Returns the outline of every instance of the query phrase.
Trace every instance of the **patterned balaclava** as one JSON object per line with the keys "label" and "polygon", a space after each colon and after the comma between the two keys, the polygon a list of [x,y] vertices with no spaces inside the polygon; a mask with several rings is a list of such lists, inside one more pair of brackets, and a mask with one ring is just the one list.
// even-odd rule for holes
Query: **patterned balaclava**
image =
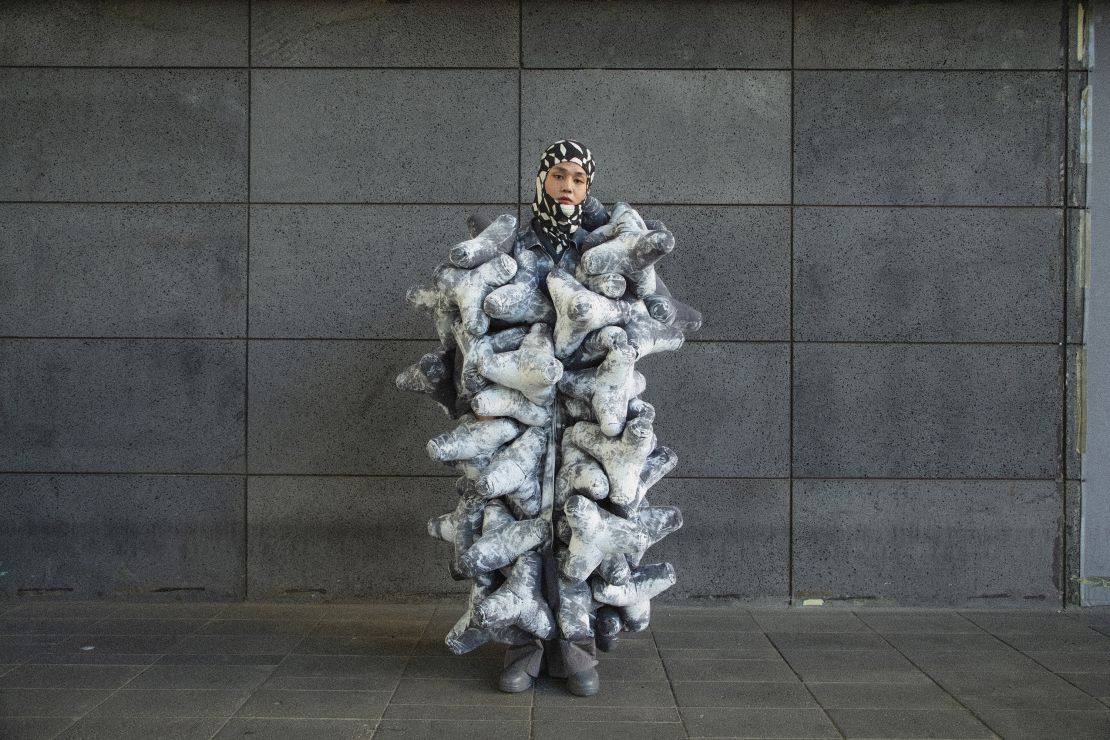
{"label": "patterned balaclava", "polygon": [[571,140],[561,140],[551,145],[544,151],[536,179],[536,195],[531,207],[535,217],[537,228],[547,236],[559,252],[574,244],[573,237],[581,222],[582,212],[581,204],[572,205],[560,203],[545,191],[544,186],[549,170],[556,164],[570,162],[580,165],[585,171],[587,178],[587,196],[596,168],[592,155],[588,148],[582,144]]}

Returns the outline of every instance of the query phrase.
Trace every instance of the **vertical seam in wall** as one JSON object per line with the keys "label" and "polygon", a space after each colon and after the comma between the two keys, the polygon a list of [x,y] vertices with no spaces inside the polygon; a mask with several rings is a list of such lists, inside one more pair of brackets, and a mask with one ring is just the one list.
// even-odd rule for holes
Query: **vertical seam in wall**
{"label": "vertical seam in wall", "polygon": [[1063,89],[1063,136],[1062,193],[1061,266],[1063,294],[1060,351],[1061,384],[1060,479],[1060,504],[1062,512],[1060,530],[1060,557],[1059,566],[1061,607],[1068,606],[1069,580],[1069,545],[1068,528],[1070,521],[1067,490],[1069,443],[1068,423],[1069,419],[1068,351],[1068,317],[1070,301],[1068,258],[1069,254],[1069,233],[1070,177],[1069,162],[1071,154],[1070,131],[1070,60],[1072,52],[1070,42],[1070,25],[1073,0],[1062,0],[1062,40],[1064,54]]}
{"label": "vertical seam in wall", "polygon": [[513,187],[515,194],[514,200],[518,219],[521,215],[521,205],[522,197],[520,186],[522,175],[522,149],[523,145],[522,120],[522,110],[523,62],[523,0],[519,0],[517,4],[518,14],[518,147],[518,165]]}
{"label": "vertical seam in wall", "polygon": [[795,79],[794,67],[795,63],[795,1],[791,0],[790,19],[790,129],[789,156],[790,201],[789,214],[789,346],[788,459],[788,532],[787,563],[788,603],[794,604],[794,482],[793,455],[795,363],[794,340],[794,219],[795,215],[794,194],[794,161],[795,105],[794,101]]}
{"label": "vertical seam in wall", "polygon": [[250,331],[250,285],[251,195],[252,139],[251,135],[252,85],[252,38],[253,16],[252,1],[248,0],[247,6],[248,24],[247,66],[247,105],[246,112],[247,134],[246,253],[244,368],[244,477],[242,513],[243,513],[243,599],[249,596],[249,470],[249,363]]}

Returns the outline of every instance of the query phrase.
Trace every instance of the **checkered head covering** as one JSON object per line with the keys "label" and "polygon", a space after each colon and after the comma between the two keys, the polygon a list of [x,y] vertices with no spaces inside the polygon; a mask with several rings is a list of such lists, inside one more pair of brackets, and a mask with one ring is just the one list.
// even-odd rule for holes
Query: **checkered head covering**
{"label": "checkered head covering", "polygon": [[531,207],[537,222],[537,227],[547,235],[560,252],[575,243],[573,237],[581,222],[582,212],[581,204],[561,204],[545,192],[544,186],[549,170],[557,164],[567,162],[576,163],[584,169],[587,177],[587,195],[595,173],[596,167],[590,150],[582,144],[571,140],[562,140],[554,143],[544,150],[536,180],[535,197]]}

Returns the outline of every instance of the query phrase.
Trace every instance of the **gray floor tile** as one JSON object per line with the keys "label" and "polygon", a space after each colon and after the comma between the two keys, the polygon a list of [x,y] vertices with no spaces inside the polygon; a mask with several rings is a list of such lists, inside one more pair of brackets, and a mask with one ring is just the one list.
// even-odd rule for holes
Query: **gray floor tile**
{"label": "gray floor tile", "polygon": [[125,602],[112,605],[110,613],[104,616],[113,618],[156,619],[210,619],[219,615],[232,605],[227,602],[184,602],[162,603]]}
{"label": "gray floor tile", "polygon": [[77,717],[83,715],[108,697],[111,693],[106,690],[60,689],[5,689],[0,689],[0,717]]}
{"label": "gray floor tile", "polygon": [[[403,704],[389,703],[382,718],[388,719],[411,720],[415,719],[428,720],[502,720],[531,721],[533,708],[529,705],[449,704]],[[575,717],[581,719],[590,719],[581,715],[597,708],[584,708],[575,712]],[[559,718],[565,719],[565,711],[555,708],[554,713]],[[667,716],[666,720],[677,721],[677,711],[673,711],[673,718]],[[610,713],[610,709],[606,707],[605,712]]]}
{"label": "gray floor tile", "polygon": [[[417,650],[418,640],[413,637],[374,637],[308,635],[292,651],[298,654],[335,655],[394,656],[410,656]],[[449,651],[441,640],[437,640],[436,648],[439,655],[447,655]],[[500,652],[504,653],[504,647],[500,647]]]}
{"label": "gray floor tile", "polygon": [[[440,607],[445,605],[434,603],[368,603],[356,604],[334,604],[328,605],[323,617],[324,621],[337,620],[406,620],[414,622],[429,621]],[[465,611],[467,605],[461,601],[450,606],[456,613],[456,617]]]}
{"label": "gray floor tile", "polygon": [[890,709],[829,709],[828,714],[847,738],[991,738],[994,734],[970,713],[964,710]]}
{"label": "gray floor tile", "polygon": [[1092,696],[1104,699],[1110,698],[1110,672],[1104,673],[1084,673],[1062,672],[1057,675]]}
{"label": "gray floor tile", "polygon": [[838,738],[840,734],[822,710],[817,708],[704,708],[682,708],[681,713],[690,737],[775,738]]}
{"label": "gray floor tile", "polygon": [[473,679],[400,679],[391,701],[392,705],[406,704],[423,705],[463,704],[470,705],[532,705],[532,693],[505,694],[498,691],[492,681]]}
{"label": "gray floor tile", "polygon": [[268,665],[182,665],[160,664],[148,668],[134,678],[128,685],[127,689],[207,689],[246,690],[256,688],[264,682],[275,668]]}
{"label": "gray floor tile", "polygon": [[850,612],[807,610],[803,608],[794,610],[751,610],[751,615],[764,631],[788,632],[870,632],[868,625]]}
{"label": "gray floor tile", "polygon": [[0,717],[0,737],[16,740],[49,740],[56,737],[59,732],[71,724],[73,720],[67,717]]}
{"label": "gray floor tile", "polygon": [[0,663],[7,664],[20,664],[26,662],[42,650],[43,645],[27,644],[23,645],[11,644],[4,644],[0,643]]}
{"label": "gray floor tile", "polygon": [[1042,612],[999,610],[995,611],[962,611],[958,613],[988,631],[996,634],[1009,633],[1025,633],[1042,634],[1047,632],[1057,634],[1086,634],[1086,626],[1059,612]]}
{"label": "gray floor tile", "polygon": [[205,623],[197,632],[201,634],[242,635],[305,635],[312,631],[318,620],[253,619],[214,619]]}
{"label": "gray floor tile", "polygon": [[1053,738],[1066,738],[1070,740],[1103,740],[1110,736],[1110,711],[1026,710],[1011,710],[985,709],[976,711],[988,726],[1007,740]]}
{"label": "gray floor tile", "polygon": [[809,682],[807,686],[819,703],[826,709],[834,708],[882,709],[893,708],[916,709],[960,709],[958,703],[950,696],[935,684],[929,683],[897,684],[885,683],[831,683]]}
{"label": "gray floor tile", "polygon": [[742,660],[774,659],[779,657],[779,653],[768,643],[768,647],[755,649],[734,648],[704,649],[673,649],[661,648],[659,654],[665,663],[675,660],[711,660],[715,659]]}
{"label": "gray floor tile", "polygon": [[89,717],[230,717],[247,699],[250,692],[241,690],[196,690],[192,689],[170,690],[135,690],[123,689],[115,693],[89,713]]}
{"label": "gray floor tile", "polygon": [[58,652],[67,652],[80,653],[95,652],[152,654],[163,653],[176,649],[186,638],[178,635],[107,635],[79,634],[68,637],[54,649]]}
{"label": "gray floor tile", "polygon": [[890,644],[879,635],[867,632],[770,632],[766,635],[778,649],[785,651],[795,649],[844,650],[880,650],[890,648]]}
{"label": "gray floor tile", "polygon": [[1036,651],[1053,652],[1084,651],[1110,653],[1110,637],[1091,629],[1086,632],[1074,632],[1070,630],[1063,634],[1051,631],[1040,633],[1004,633],[1001,638],[1015,649],[1025,652]]}
{"label": "gray floor tile", "polygon": [[0,619],[0,635],[58,634],[71,634],[85,631],[99,620],[94,618],[65,618],[21,617]]}
{"label": "gray floor tile", "polygon": [[372,720],[306,719],[261,718],[233,718],[227,722],[213,740],[230,740],[234,738],[250,738],[250,740],[368,740],[373,737],[377,722]]}
{"label": "gray floor tile", "polygon": [[[576,706],[573,710],[573,719],[584,722],[680,722],[681,718],[677,707],[667,706],[634,706],[624,707]],[[532,719],[536,722],[558,722],[567,720],[567,708],[560,706],[537,706],[532,711]]]}
{"label": "gray floor tile", "polygon": [[6,611],[0,606],[0,613],[5,619],[14,618],[30,618],[34,617],[51,618],[68,618],[91,619],[105,618],[119,614],[122,603],[90,601],[78,601],[51,601],[24,603],[20,604],[12,603]]}
{"label": "gray floor tile", "polygon": [[661,649],[731,649],[762,650],[772,654],[776,652],[772,644],[762,632],[704,631],[666,631],[655,629],[653,632],[657,646]]}
{"label": "gray floor tile", "polygon": [[209,620],[204,619],[160,619],[138,618],[108,618],[99,621],[90,626],[85,632],[91,635],[181,635],[197,633]]}
{"label": "gray floor tile", "polygon": [[[427,628],[428,633],[438,634],[438,630],[434,631],[423,621],[412,621],[405,619],[381,619],[372,621],[362,620],[341,619],[321,621],[309,632],[313,635],[373,637],[420,638]],[[454,622],[441,633],[445,633]]]}
{"label": "gray floor tile", "polygon": [[159,653],[119,653],[91,650],[82,652],[78,650],[71,652],[43,652],[35,655],[27,662],[37,664],[98,665],[121,665],[150,666],[162,657]]}
{"label": "gray floor tile", "polygon": [[182,638],[169,652],[180,654],[270,654],[278,652],[285,653],[290,651],[301,641],[302,637],[278,635],[269,636],[251,635],[191,635]]}
{"label": "gray floor tile", "polygon": [[1014,650],[992,650],[983,651],[971,650],[917,651],[912,654],[913,662],[923,670],[930,673],[937,672],[1012,670],[1016,671],[1037,669],[1037,665],[1034,660]]}
{"label": "gray floor tile", "polygon": [[531,723],[523,721],[463,721],[441,720],[381,720],[374,736],[377,740],[384,738],[396,738],[437,740],[448,737],[458,740],[487,740],[494,738],[509,740],[528,740],[531,732]]}
{"label": "gray floor tile", "polygon": [[807,682],[885,682],[900,683],[926,681],[930,679],[897,651],[891,650],[794,650],[784,654],[792,668]]}
{"label": "gray floor tile", "polygon": [[392,692],[346,691],[289,691],[264,689],[255,692],[237,712],[235,716],[242,717],[332,718],[337,719],[375,719],[380,718]]}
{"label": "gray floor tile", "polygon": [[1058,672],[1082,672],[1089,673],[1110,672],[1110,650],[1101,647],[1082,652],[1073,650],[1063,651],[1027,651],[1027,655],[1049,669]]}
{"label": "gray floor tile", "polygon": [[923,633],[980,633],[982,628],[959,614],[951,611],[907,611],[885,612],[858,611],[856,616],[877,632],[885,634],[890,633],[908,633],[912,634]]}
{"label": "gray floor tile", "polygon": [[667,681],[663,663],[658,657],[648,658],[606,657],[600,657],[599,665],[597,669],[602,681]]}
{"label": "gray floor tile", "polygon": [[608,740],[684,740],[688,737],[682,723],[624,722],[602,721],[592,722],[567,720],[556,722],[535,722],[532,737],[536,740],[566,740],[566,738],[604,738]]}
{"label": "gray floor tile", "polygon": [[[278,679],[290,677],[328,678],[352,678],[364,680],[367,684],[359,687],[365,690],[392,690],[400,678],[407,659],[399,657],[331,656],[297,655],[289,655],[274,671],[270,679]],[[277,686],[268,684],[266,688],[280,688]]]}
{"label": "gray floor tile", "polygon": [[987,708],[1021,710],[1048,709],[1097,710],[1103,708],[1097,701],[1059,677],[1046,671],[1033,672],[1000,670],[989,672],[972,673],[968,672],[943,673],[935,675],[936,682],[966,706],[975,711]]}
{"label": "gray floor tile", "polygon": [[207,665],[276,666],[284,660],[285,654],[234,654],[174,653],[160,656],[157,661],[158,665]]}
{"label": "gray floor tile", "polygon": [[726,681],[789,682],[797,679],[789,665],[780,658],[768,660],[703,660],[671,659],[667,660],[667,671],[672,681]]}
{"label": "gray floor tile", "polygon": [[144,670],[144,666],[126,665],[44,665],[28,663],[20,666],[0,677],[0,687],[33,689],[38,688],[101,689],[111,690],[119,688]]}
{"label": "gray floor tile", "polygon": [[759,632],[763,630],[746,610],[738,608],[725,609],[698,607],[659,607],[654,609],[651,619],[651,627],[653,631],[703,631],[726,632]]}
{"label": "gray floor tile", "polygon": [[405,667],[403,674],[405,678],[450,678],[496,680],[503,666],[503,660],[500,658],[447,655],[449,656],[412,656]]}
{"label": "gray floor tile", "polygon": [[313,676],[281,676],[268,678],[261,688],[270,690],[331,691],[389,691],[396,687],[398,679],[384,679],[365,676],[338,676],[317,675]]}
{"label": "gray floor tile", "polygon": [[221,619],[244,620],[258,619],[265,620],[300,620],[315,621],[326,618],[334,612],[335,606],[329,604],[297,603],[285,604],[279,603],[244,602],[226,604],[217,617]]}
{"label": "gray floor tile", "polygon": [[892,646],[910,656],[920,653],[960,650],[980,651],[991,650],[1011,651],[1011,647],[994,636],[982,631],[963,633],[887,633],[883,636]]}
{"label": "gray floor tile", "polygon": [[537,680],[534,694],[535,706],[560,707],[636,707],[645,706],[654,707],[674,705],[674,698],[670,685],[664,681],[606,681],[603,676],[599,693],[591,697],[576,697],[567,692],[564,680],[541,678]]}
{"label": "gray floor tile", "polygon": [[161,740],[209,740],[212,736],[226,721],[222,718],[122,718],[87,718],[79,720],[59,736],[56,740],[150,740],[154,738]]}
{"label": "gray floor tile", "polygon": [[800,707],[816,707],[817,704],[804,685],[798,682],[753,682],[697,681],[676,681],[673,686],[677,704],[683,707],[737,707],[741,708]]}

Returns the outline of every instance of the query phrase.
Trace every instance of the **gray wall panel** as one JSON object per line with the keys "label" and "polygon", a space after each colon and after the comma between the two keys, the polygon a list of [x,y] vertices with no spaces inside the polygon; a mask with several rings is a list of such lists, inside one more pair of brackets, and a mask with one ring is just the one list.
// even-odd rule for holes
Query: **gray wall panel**
{"label": "gray wall panel", "polygon": [[517,71],[383,70],[257,70],[252,72],[251,131],[251,188],[254,201],[337,202],[416,202],[469,203],[513,202],[512,175],[517,157]]}
{"label": "gray wall panel", "polygon": [[1067,104],[1068,130],[1067,144],[1068,150],[1068,206],[1086,206],[1087,170],[1090,154],[1090,118],[1087,110],[1090,103],[1089,97],[1084,100],[1084,91],[1087,86],[1087,72],[1073,72],[1068,75],[1068,100]]}
{"label": "gray wall panel", "polygon": [[0,25],[0,65],[170,66],[241,66],[247,63],[248,27],[248,0],[191,0],[188,4],[169,0],[148,0],[126,3],[92,2],[85,0],[13,0],[4,4],[4,23]]}
{"label": "gray wall panel", "polygon": [[794,475],[809,477],[1002,477],[1055,478],[1059,473],[1060,374],[1058,350],[1053,346],[991,345],[911,345],[799,344],[795,346],[794,437]]}
{"label": "gray wall panel", "polygon": [[1060,246],[1063,212],[1057,209],[917,208],[797,208],[794,223],[794,338],[812,341],[981,341],[1056,342],[1061,334],[1064,277]]}
{"label": "gray wall panel", "polygon": [[694,477],[786,477],[789,469],[790,357],[787,343],[748,343],[690,342],[677,352],[650,355],[637,363],[637,369],[647,377],[647,388],[641,397],[656,407],[658,414],[654,427],[659,443],[675,450],[680,458],[675,475]]}
{"label": "gray wall panel", "polygon": [[1062,73],[977,72],[800,72],[795,75],[795,201],[802,204],[1062,205],[1062,181],[1064,89]]}
{"label": "gray wall panel", "polygon": [[517,67],[519,60],[519,30],[518,3],[503,0],[473,0],[463,3],[447,0],[412,2],[370,2],[357,3],[329,0],[306,3],[301,0],[252,2],[252,64],[256,66],[322,67],[327,66],[366,67]]}
{"label": "gray wall panel", "polygon": [[246,71],[209,70],[0,69],[0,199],[17,200],[164,201],[235,201],[245,198],[247,169],[247,75]]}
{"label": "gray wall panel", "polygon": [[1066,605],[1080,605],[1081,549],[1081,517],[1082,485],[1079,480],[1065,482],[1065,523],[1064,586]]}
{"label": "gray wall panel", "polygon": [[428,314],[408,306],[404,297],[409,287],[418,284],[430,285],[433,267],[446,260],[447,248],[469,237],[465,217],[474,212],[493,218],[502,213],[516,214],[516,206],[383,206],[272,205],[251,207],[251,337],[437,338]]}
{"label": "gray wall panel", "polygon": [[1089,212],[1085,209],[1068,208],[1066,212],[1067,268],[1068,279],[1065,284],[1066,296],[1065,312],[1067,327],[1067,341],[1080,343],[1084,341],[1084,309],[1087,290],[1089,289],[1090,252],[1091,242]]}
{"label": "gray wall panel", "polygon": [[234,476],[89,475],[0,475],[0,558],[5,572],[0,581],[0,596],[14,596],[21,591],[64,589],[67,596],[88,598],[151,596],[160,593],[170,598],[242,598],[246,592],[243,577],[244,480]]}
{"label": "gray wall panel", "polygon": [[74,340],[0,340],[0,458],[0,471],[180,472],[211,473],[243,472],[244,349],[242,342],[211,340]]}
{"label": "gray wall panel", "polygon": [[1027,606],[1032,603],[1059,604],[1062,512],[1058,483],[1051,481],[930,481],[800,480],[794,485],[794,586],[796,598],[857,599],[890,603],[962,606]]}
{"label": "gray wall panel", "polygon": [[683,511],[684,527],[647,550],[643,563],[672,562],[678,574],[678,583],[665,593],[669,598],[692,598],[710,596],[773,601],[782,604],[789,600],[788,572],[781,565],[787,560],[789,545],[789,482],[785,480],[701,480],[682,478],[665,478],[649,491],[648,497],[652,505],[675,505]]}
{"label": "gray wall panel", "polygon": [[246,323],[247,208],[241,205],[5,204],[0,205],[0,263],[8,267],[0,273],[0,334],[14,336],[243,336]]}
{"label": "gray wall panel", "polygon": [[672,0],[622,0],[592,3],[574,8],[573,34],[567,35],[568,5],[525,0],[523,10],[523,63],[527,67],[582,68],[753,68],[788,67],[790,63],[790,3],[783,0],[720,1],[694,3]]}
{"label": "gray wall panel", "polygon": [[701,329],[689,337],[693,340],[789,340],[790,331],[790,213],[787,207],[730,207],[651,206],[641,209],[645,217],[662,219],[676,237],[676,250],[658,263],[659,273],[675,297],[702,312],[705,321]]}
{"label": "gray wall panel", "polygon": [[532,202],[536,170],[543,147],[560,138],[578,139],[592,149],[598,168],[592,191],[602,199],[646,203],[785,203],[790,197],[790,93],[788,72],[680,71],[524,71],[522,83],[522,200]]}
{"label": "gray wall panel", "polygon": [[1061,4],[1039,0],[996,0],[961,3],[878,3],[865,0],[839,0],[835,3],[819,0],[798,0],[795,5],[794,63],[800,67],[868,68],[969,69],[1062,69],[1065,60],[1058,27],[1063,17]]}
{"label": "gray wall panel", "polygon": [[249,599],[268,599],[304,594],[327,599],[421,596],[466,592],[466,583],[451,580],[447,561],[453,552],[451,546],[427,535],[426,521],[452,508],[457,498],[452,480],[415,478],[359,478],[277,477],[251,476],[248,489]]}
{"label": "gray wall panel", "polygon": [[1090,399],[1085,398],[1085,381],[1081,386],[1076,374],[1080,363],[1085,361],[1085,348],[1081,345],[1067,345],[1066,356],[1066,373],[1065,400],[1066,414],[1064,436],[1066,475],[1067,479],[1078,480],[1082,479],[1082,449],[1085,445],[1086,430],[1085,425],[1087,413],[1096,411]]}
{"label": "gray wall panel", "polygon": [[414,475],[454,475],[453,471],[429,459],[425,451],[426,440],[457,426],[429,398],[395,388],[395,375],[438,344],[430,341],[282,341],[250,340],[249,463],[251,473]]}

